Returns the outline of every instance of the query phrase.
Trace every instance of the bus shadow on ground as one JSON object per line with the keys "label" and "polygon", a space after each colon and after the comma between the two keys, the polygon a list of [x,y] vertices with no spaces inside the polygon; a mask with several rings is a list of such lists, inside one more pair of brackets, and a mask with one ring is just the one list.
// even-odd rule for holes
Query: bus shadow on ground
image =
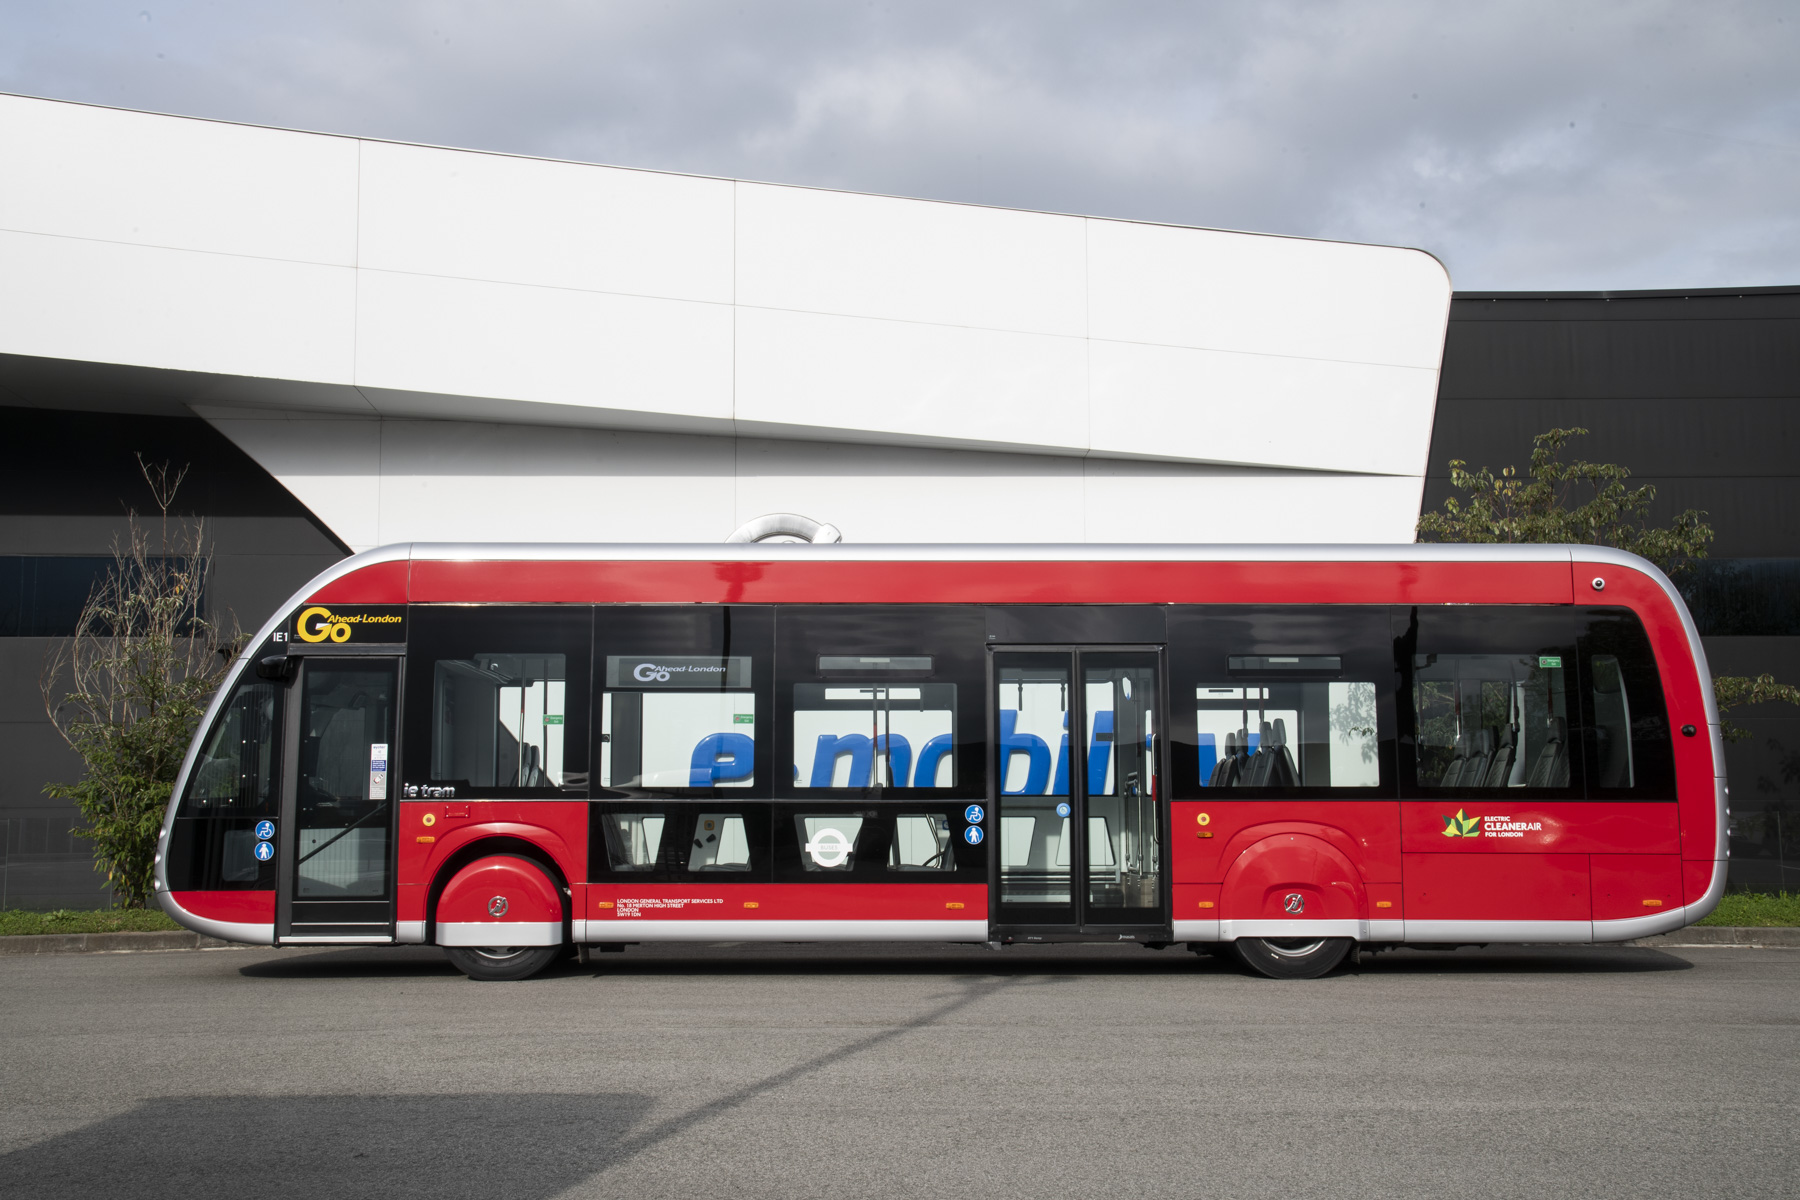
{"label": "bus shadow on ground", "polygon": [[[633,947],[623,953],[595,954],[587,966],[570,959],[547,968],[532,980],[603,977],[804,975],[831,976],[864,975],[1034,977],[1051,973],[1074,976],[1135,976],[1204,973],[1236,969],[1235,964],[1190,953],[1178,945],[1157,953],[1135,946],[1022,947],[995,952],[982,947],[941,947],[894,944],[745,944],[735,945],[665,944]],[[282,979],[461,977],[439,950],[427,948],[292,949],[241,966],[237,973],[247,978]]]}
{"label": "bus shadow on ground", "polygon": [[0,1157],[0,1175],[10,1196],[40,1198],[131,1197],[136,1200],[240,1200],[244,1197],[492,1196],[529,1200],[556,1195],[612,1165],[650,1109],[650,1098],[633,1094],[480,1094],[472,1095],[350,1095],[169,1097],[145,1101],[127,1112]]}
{"label": "bus shadow on ground", "polygon": [[[631,947],[623,953],[596,953],[585,967],[571,958],[549,968],[534,979],[802,976],[837,977],[873,976],[1090,977],[1148,977],[1174,975],[1243,976],[1248,974],[1229,953],[1194,955],[1178,944],[1161,951],[1106,944],[1010,947],[996,952],[980,946],[927,946],[882,944],[666,944]],[[1408,949],[1363,954],[1359,965],[1344,967],[1330,977],[1407,975],[1512,976],[1539,974],[1600,975],[1670,972],[1694,969],[1689,960],[1656,949],[1622,946],[1473,946],[1441,951]],[[459,978],[460,974],[437,949],[422,948],[292,949],[240,967],[240,976],[266,979]]]}

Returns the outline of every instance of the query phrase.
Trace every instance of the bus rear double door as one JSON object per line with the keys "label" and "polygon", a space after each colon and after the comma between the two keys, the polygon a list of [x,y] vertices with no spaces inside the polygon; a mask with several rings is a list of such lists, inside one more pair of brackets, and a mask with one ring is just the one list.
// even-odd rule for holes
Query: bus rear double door
{"label": "bus rear double door", "polygon": [[297,673],[288,686],[280,810],[282,836],[273,851],[282,857],[277,886],[276,938],[283,943],[386,943],[395,933],[394,841],[398,774],[393,769],[401,660],[393,655],[336,653],[297,656]]}
{"label": "bus rear double door", "polygon": [[1161,757],[1164,728],[1159,648],[1035,647],[992,652],[995,768],[992,772],[994,937],[1014,941],[1082,939],[1157,941],[1168,937],[1169,923]]}

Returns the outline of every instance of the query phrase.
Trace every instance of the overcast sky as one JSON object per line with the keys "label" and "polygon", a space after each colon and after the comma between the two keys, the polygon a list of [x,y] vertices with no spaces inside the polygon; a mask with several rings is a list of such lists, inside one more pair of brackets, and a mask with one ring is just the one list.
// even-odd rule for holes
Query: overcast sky
{"label": "overcast sky", "polygon": [[959,201],[1423,247],[1444,259],[1459,290],[1682,288],[1800,284],[1800,3],[1609,3],[1604,0],[1310,3],[859,3],[750,0],[740,3],[219,2],[8,0],[0,8],[0,90],[303,129]]}

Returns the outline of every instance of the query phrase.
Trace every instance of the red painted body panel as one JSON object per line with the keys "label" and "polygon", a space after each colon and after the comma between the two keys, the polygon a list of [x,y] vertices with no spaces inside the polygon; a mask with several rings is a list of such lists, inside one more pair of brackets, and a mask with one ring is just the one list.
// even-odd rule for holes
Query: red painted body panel
{"label": "red painted body panel", "polygon": [[1677,854],[1653,855],[1595,855],[1591,859],[1593,917],[1596,921],[1649,916],[1669,910],[1681,904],[1681,861]]}
{"label": "red painted body panel", "polygon": [[[586,914],[592,920],[610,920],[621,926],[620,937],[635,918],[719,920],[974,920],[987,918],[987,885],[867,884],[595,884],[588,887]],[[594,941],[606,938],[589,930]]]}
{"label": "red painted body panel", "polygon": [[183,891],[170,893],[177,905],[193,915],[217,921],[273,925],[275,918],[276,892],[272,890],[261,891],[234,890],[230,891]]}
{"label": "red painted body panel", "polygon": [[[1259,562],[1167,562],[1109,563],[1104,571],[1074,562],[759,562],[419,561],[412,564],[409,600],[414,602],[713,603],[1176,603],[1570,603],[1571,593],[1567,567],[1557,563]],[[338,581],[347,591],[335,600],[365,599],[348,586],[364,571]]]}
{"label": "red painted body panel", "polygon": [[1581,854],[1506,854],[1410,853],[1404,855],[1404,890],[1405,918],[1412,920],[1591,920],[1589,856]]}
{"label": "red painted body panel", "polygon": [[407,602],[409,578],[413,564],[408,560],[370,564],[325,585],[308,598],[312,602],[330,602],[342,604],[402,604]]}
{"label": "red painted body panel", "polygon": [[[1665,691],[1674,741],[1682,853],[1683,858],[1712,860],[1717,857],[1718,831],[1714,786],[1715,772],[1702,683],[1680,614],[1656,581],[1637,571],[1613,564],[1577,562],[1573,564],[1575,593],[1580,603],[1628,606],[1640,616],[1652,646]],[[1697,737],[1680,736],[1681,726],[1695,725]],[[1591,585],[1595,578],[1604,579],[1605,589],[1596,592]]]}
{"label": "red painted body panel", "polygon": [[[1219,883],[1239,855],[1261,839],[1275,834],[1296,833],[1321,838],[1343,853],[1364,881],[1398,882],[1401,878],[1396,801],[1261,801],[1227,800],[1219,802],[1185,801],[1172,803],[1171,824],[1172,877],[1175,883]],[[1204,826],[1198,822],[1203,814],[1208,820]]]}
{"label": "red painted body panel", "polygon": [[[553,883],[537,865],[516,856],[493,856],[476,860],[459,870],[447,885],[438,903],[437,923],[561,922],[563,915],[562,897]],[[492,906],[504,900],[502,912],[494,913]]]}
{"label": "red painted body panel", "polygon": [[1172,917],[1174,921],[1213,920],[1219,917],[1218,905],[1221,889],[1220,884],[1187,884],[1175,883],[1172,888]]}
{"label": "red painted body panel", "polygon": [[[1596,802],[1555,801],[1519,804],[1499,795],[1492,804],[1457,801],[1405,801],[1400,804],[1401,848],[1406,853],[1469,855],[1567,853],[1676,854],[1680,844],[1676,804],[1666,803]],[[1479,837],[1446,837],[1445,819],[1459,812],[1481,820]]]}
{"label": "red painted body panel", "polygon": [[566,801],[428,801],[402,801],[399,820],[397,920],[425,921],[429,889],[441,867],[455,852],[485,837],[510,837],[532,842],[551,856],[578,895],[586,874],[587,832],[587,803]]}
{"label": "red painted body panel", "polygon": [[[1366,918],[1369,901],[1359,873],[1342,850],[1324,839],[1294,831],[1265,837],[1246,847],[1233,861],[1221,888],[1220,915],[1227,919],[1282,919],[1327,920]],[[1304,897],[1304,910],[1296,915],[1283,907],[1287,897],[1297,893]]]}
{"label": "red painted body panel", "polygon": [[1693,904],[1701,900],[1709,889],[1714,875],[1715,863],[1709,860],[1684,859],[1682,863],[1682,899],[1684,904]]}

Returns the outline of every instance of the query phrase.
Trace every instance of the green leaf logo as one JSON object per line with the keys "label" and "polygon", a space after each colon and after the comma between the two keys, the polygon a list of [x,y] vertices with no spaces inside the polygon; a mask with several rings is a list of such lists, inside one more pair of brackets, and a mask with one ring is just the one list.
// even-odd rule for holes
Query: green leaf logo
{"label": "green leaf logo", "polygon": [[1442,817],[1445,826],[1442,836],[1455,838],[1480,836],[1480,817],[1468,817],[1463,809],[1459,809],[1455,815]]}

